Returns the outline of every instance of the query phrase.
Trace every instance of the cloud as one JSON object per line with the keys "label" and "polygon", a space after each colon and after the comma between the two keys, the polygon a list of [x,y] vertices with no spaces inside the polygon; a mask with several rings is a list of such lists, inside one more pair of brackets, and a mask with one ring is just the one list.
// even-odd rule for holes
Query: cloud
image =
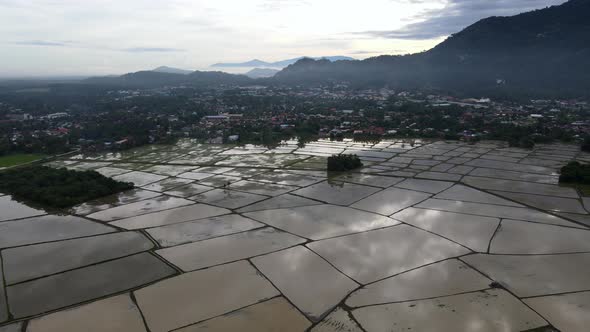
{"label": "cloud", "polygon": [[121,49],[121,51],[135,53],[159,53],[178,52],[186,52],[186,50],[182,49],[174,48],[152,47],[137,47],[133,48],[129,48]]}
{"label": "cloud", "polygon": [[69,46],[68,43],[64,42],[49,41],[39,40],[32,40],[30,41],[19,41],[12,43],[16,45],[33,46],[56,47],[62,47]]}
{"label": "cloud", "polygon": [[372,51],[355,51],[347,53],[349,54],[356,55],[373,54],[381,53],[382,52]]}
{"label": "cloud", "polygon": [[306,0],[266,0],[261,4],[260,3],[259,8],[266,11],[276,11],[289,8],[290,7],[308,6],[312,4]]}
{"label": "cloud", "polygon": [[[444,8],[433,10],[429,10],[415,17],[418,22],[409,24],[397,30],[372,31],[354,32],[353,35],[366,36],[377,38],[419,40],[426,40],[446,36],[458,32],[481,19],[492,16],[508,16],[536,9],[544,8],[548,6],[562,4],[566,0],[452,0],[448,0]],[[407,0],[412,3],[423,3],[427,0]]]}
{"label": "cloud", "polygon": [[349,55],[365,55],[382,54],[387,53],[392,54],[396,54],[408,52],[406,50],[398,49],[389,49],[391,50],[383,51],[368,51],[362,50],[358,51],[348,52]]}
{"label": "cloud", "polygon": [[29,46],[50,47],[73,47],[78,48],[99,50],[118,51],[133,53],[162,53],[181,52],[185,52],[188,50],[176,48],[156,47],[141,47],[119,48],[114,48],[103,46],[92,45],[88,44],[75,42],[71,41],[58,41],[36,40],[31,40],[29,41],[19,41],[11,43],[17,45]]}

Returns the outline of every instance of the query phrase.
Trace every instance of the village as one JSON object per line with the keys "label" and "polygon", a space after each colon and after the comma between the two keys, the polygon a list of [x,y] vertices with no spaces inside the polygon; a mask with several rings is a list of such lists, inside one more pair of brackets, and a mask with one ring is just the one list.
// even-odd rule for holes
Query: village
{"label": "village", "polygon": [[[589,132],[588,114],[590,107],[587,102],[579,100],[530,100],[526,102],[504,101],[487,98],[462,98],[418,92],[396,91],[387,88],[355,90],[343,85],[320,88],[285,88],[256,86],[232,87],[204,90],[193,89],[182,86],[153,89],[119,90],[108,91],[82,104],[70,104],[65,107],[60,103],[37,96],[43,103],[43,108],[33,108],[30,103],[0,101],[0,151],[27,151],[44,150],[56,152],[46,145],[58,142],[67,149],[83,149],[93,151],[124,149],[145,144],[172,141],[179,138],[196,138],[211,143],[261,144],[276,143],[293,137],[378,139],[383,138],[439,138],[470,141],[484,139],[514,140],[514,145],[526,147],[532,142],[545,143],[552,141],[581,142]],[[104,104],[116,104],[105,110]]]}

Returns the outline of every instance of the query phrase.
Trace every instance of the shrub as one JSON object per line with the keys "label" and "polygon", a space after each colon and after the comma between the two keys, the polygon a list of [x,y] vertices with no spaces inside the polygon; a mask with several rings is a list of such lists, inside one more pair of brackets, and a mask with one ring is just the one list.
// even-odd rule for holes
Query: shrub
{"label": "shrub", "polygon": [[351,170],[359,168],[363,166],[362,162],[357,155],[351,155],[334,155],[328,158],[328,171],[338,171],[338,172]]}

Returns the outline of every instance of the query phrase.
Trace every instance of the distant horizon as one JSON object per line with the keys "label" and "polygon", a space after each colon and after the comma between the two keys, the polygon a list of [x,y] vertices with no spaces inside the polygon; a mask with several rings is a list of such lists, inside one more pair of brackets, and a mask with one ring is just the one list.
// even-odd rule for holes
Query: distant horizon
{"label": "distant horizon", "polygon": [[212,4],[202,0],[171,0],[164,3],[145,0],[130,0],[123,3],[115,0],[89,0],[82,2],[74,0],[0,0],[0,40],[3,50],[0,60],[0,78],[82,77],[117,75],[165,66],[190,70],[220,70],[210,66],[220,62],[243,62],[255,59],[277,61],[304,56],[349,56],[360,60],[380,55],[394,55],[416,53],[430,49],[448,37],[483,18],[491,16],[508,16],[566,2],[565,0],[469,0],[371,0],[361,3],[332,0],[246,0],[238,3],[230,0],[220,0]]}
{"label": "distant horizon", "polygon": [[[140,71],[153,71],[162,67],[191,71],[200,71],[223,72],[231,74],[244,74],[251,70],[256,68],[265,69],[273,69],[280,70],[283,68],[268,66],[250,66],[216,67],[213,64],[206,68],[200,69],[183,68],[171,65],[164,64],[156,67],[137,70]],[[125,72],[123,73],[106,74],[106,75],[101,74],[91,75],[93,74],[85,75],[58,75],[36,76],[4,76],[0,75],[0,80],[61,80],[69,79],[74,80],[78,80],[96,76],[121,76],[132,72]],[[329,57],[327,56],[298,56],[290,59],[299,58],[316,58]],[[235,63],[244,63],[249,61],[258,60],[268,62],[272,62],[261,59],[251,59]],[[284,61],[289,59],[281,59],[277,61]],[[364,60],[355,58],[354,60]]]}
{"label": "distant horizon", "polygon": [[164,64],[153,68],[147,68],[136,71],[119,73],[107,74],[69,75],[57,75],[35,76],[30,75],[24,76],[4,76],[0,75],[0,80],[63,80],[70,79],[72,80],[90,78],[90,77],[119,76],[140,71],[152,71],[161,67],[167,67],[175,69],[187,70],[192,72],[197,71],[223,72],[231,74],[244,74],[255,68],[265,68],[281,70],[281,68],[273,67],[255,66],[257,67],[216,67],[210,66],[206,68],[202,69],[181,68],[176,66],[168,65]]}

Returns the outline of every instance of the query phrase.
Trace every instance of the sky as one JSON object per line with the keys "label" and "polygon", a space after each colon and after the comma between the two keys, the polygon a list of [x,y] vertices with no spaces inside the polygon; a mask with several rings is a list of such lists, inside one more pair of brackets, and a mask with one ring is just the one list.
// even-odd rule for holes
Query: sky
{"label": "sky", "polygon": [[383,54],[405,54],[423,51],[431,48],[452,34],[485,17],[511,15],[562,3],[566,0],[0,0],[0,77],[66,76],[77,75],[110,75],[149,69],[164,65],[193,70],[210,70],[209,65],[220,62],[240,62],[256,59],[276,61],[303,56],[332,56],[341,55],[362,59]]}

